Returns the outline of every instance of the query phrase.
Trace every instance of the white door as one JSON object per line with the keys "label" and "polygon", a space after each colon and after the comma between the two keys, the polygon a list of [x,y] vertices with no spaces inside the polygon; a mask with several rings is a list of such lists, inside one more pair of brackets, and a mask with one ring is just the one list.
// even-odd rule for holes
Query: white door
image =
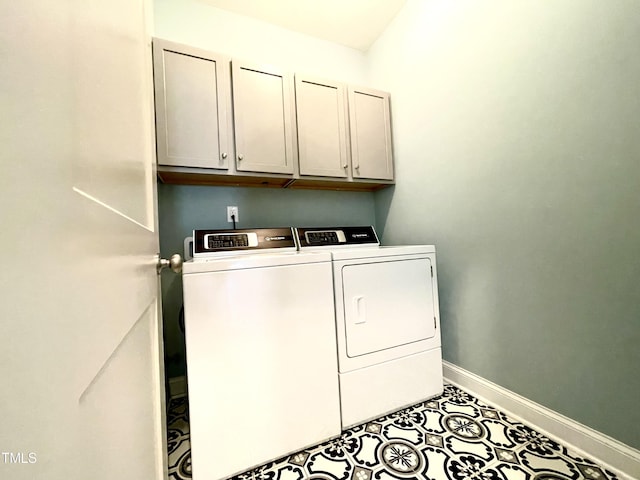
{"label": "white door", "polygon": [[25,479],[162,479],[165,475],[161,328],[154,254],[158,250],[153,142],[150,12],[148,0],[26,0],[0,3],[2,69],[0,75],[1,146],[0,205],[2,229],[0,244],[4,257],[0,279],[2,347],[0,351],[0,409],[2,413],[0,478]]}
{"label": "white door", "polygon": [[435,336],[435,316],[433,287],[431,273],[431,262],[429,258],[420,258],[394,261],[385,261],[347,265],[342,267],[343,302],[347,357],[355,357],[427,340]]}

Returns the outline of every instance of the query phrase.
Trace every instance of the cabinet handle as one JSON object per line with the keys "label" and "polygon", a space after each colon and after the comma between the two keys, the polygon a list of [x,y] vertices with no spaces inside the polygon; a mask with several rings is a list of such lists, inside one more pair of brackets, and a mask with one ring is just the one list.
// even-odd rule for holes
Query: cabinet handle
{"label": "cabinet handle", "polygon": [[349,166],[347,164],[343,164],[343,169],[345,169]]}
{"label": "cabinet handle", "polygon": [[238,155],[238,160],[241,161],[243,160],[244,156],[241,154]]}
{"label": "cabinet handle", "polygon": [[228,156],[228,154],[226,153],[221,153],[221,157],[222,159],[226,159]]}

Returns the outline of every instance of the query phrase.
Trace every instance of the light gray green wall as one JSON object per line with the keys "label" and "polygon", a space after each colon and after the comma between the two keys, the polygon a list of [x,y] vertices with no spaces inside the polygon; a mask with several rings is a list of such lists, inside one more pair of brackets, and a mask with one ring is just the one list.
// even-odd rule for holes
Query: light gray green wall
{"label": "light gray green wall", "polygon": [[[374,200],[373,193],[282,189],[196,186],[158,185],[158,202],[161,252],[164,258],[183,250],[184,238],[191,235],[192,229],[207,229],[228,228],[232,225],[226,221],[226,205],[239,206],[239,228],[287,226],[373,225],[375,221]],[[165,326],[165,353],[167,358],[166,367],[169,377],[184,375],[184,338],[178,327],[178,316],[182,302],[182,277],[166,270],[162,275],[163,318]]]}
{"label": "light gray green wall", "polygon": [[444,358],[449,361],[636,448],[640,448],[640,144],[640,2],[635,0],[487,1],[411,0],[370,52],[372,81],[391,92],[397,183],[395,189],[376,193],[377,224],[386,243],[423,242],[437,245]]}

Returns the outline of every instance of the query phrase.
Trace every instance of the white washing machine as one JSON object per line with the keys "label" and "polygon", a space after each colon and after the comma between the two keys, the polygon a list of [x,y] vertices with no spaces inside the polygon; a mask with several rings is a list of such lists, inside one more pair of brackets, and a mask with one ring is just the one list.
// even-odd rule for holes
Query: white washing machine
{"label": "white washing machine", "polygon": [[341,420],[343,429],[443,393],[441,344],[435,247],[430,245],[388,247],[380,246],[373,227],[340,227],[336,228],[296,228],[300,251],[330,251],[332,255],[341,406]]}
{"label": "white washing machine", "polygon": [[327,252],[297,253],[292,228],[224,231],[193,231],[194,259],[183,265],[184,310],[193,479],[198,480],[215,480],[225,478],[340,434],[341,427],[335,337],[331,256]]}

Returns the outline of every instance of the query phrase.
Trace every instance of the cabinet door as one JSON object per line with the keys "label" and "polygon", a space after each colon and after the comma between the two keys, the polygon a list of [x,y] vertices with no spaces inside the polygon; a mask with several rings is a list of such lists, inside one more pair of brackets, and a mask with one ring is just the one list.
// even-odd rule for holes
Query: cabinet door
{"label": "cabinet door", "polygon": [[354,179],[360,178],[367,179],[393,180],[393,168],[389,100],[389,94],[371,89],[354,88],[349,87],[349,109],[351,133],[351,146],[353,175]]}
{"label": "cabinet door", "polygon": [[346,178],[348,174],[349,160],[347,144],[346,112],[346,100],[345,87],[339,83],[305,77],[296,75],[295,83],[296,89],[296,106],[300,175],[309,175]]}
{"label": "cabinet door", "polygon": [[252,66],[234,61],[232,67],[233,100],[236,147],[236,167],[238,171],[293,174],[294,170],[294,161],[292,111],[292,77],[284,72]]}
{"label": "cabinet door", "polygon": [[158,164],[163,165],[223,169],[228,167],[229,149],[231,145],[231,133],[228,117],[228,106],[230,89],[229,70],[229,59],[206,51],[158,39],[153,40]]}

